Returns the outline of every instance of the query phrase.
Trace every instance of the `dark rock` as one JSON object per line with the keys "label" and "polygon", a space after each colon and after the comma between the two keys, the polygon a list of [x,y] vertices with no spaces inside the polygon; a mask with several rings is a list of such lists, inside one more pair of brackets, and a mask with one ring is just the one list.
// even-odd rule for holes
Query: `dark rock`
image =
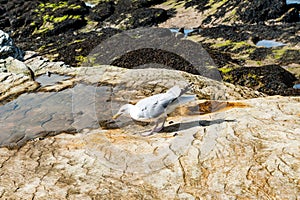
{"label": "dark rock", "polygon": [[284,52],[280,59],[281,64],[295,63],[300,64],[300,51],[295,49],[296,50],[289,49],[285,51]]}
{"label": "dark rock", "polygon": [[98,21],[102,21],[106,19],[107,18],[112,15],[115,9],[115,5],[114,2],[110,1],[106,2],[101,2],[95,6],[92,10],[91,14],[90,15],[93,20]]}
{"label": "dark rock", "polygon": [[299,93],[294,93],[296,92],[293,88],[294,83],[297,79],[294,75],[281,67],[277,65],[266,65],[268,66],[256,67],[243,67],[230,70],[232,71],[226,72],[223,76],[224,80],[238,85],[245,86],[252,88],[270,95],[299,95]]}
{"label": "dark rock", "polygon": [[209,3],[209,0],[204,0],[200,1],[196,0],[190,0],[192,1],[185,2],[184,7],[187,8],[195,6],[196,9],[200,11],[203,11],[210,8],[211,7],[206,5]]}
{"label": "dark rock", "polygon": [[[119,30],[110,28],[106,28],[108,29],[103,29],[98,32],[80,33],[76,35],[70,32],[66,33],[62,35],[53,35],[49,38],[46,39],[47,43],[46,44],[45,49],[41,50],[42,53],[50,52],[57,55],[54,59],[54,61],[63,61],[70,65],[74,66],[78,66],[82,63],[86,56],[88,56],[92,50],[104,40],[115,34],[120,32]],[[50,44],[55,42],[55,48]]]}
{"label": "dark rock", "polygon": [[249,58],[252,60],[261,61],[265,59],[268,55],[272,54],[272,50],[268,48],[256,48],[251,54],[250,52]]}
{"label": "dark rock", "polygon": [[112,37],[104,41],[91,52],[88,58],[87,66],[103,64],[109,64],[127,68],[140,68],[146,64],[157,64],[164,68],[180,70],[203,76],[217,80],[221,80],[221,77],[212,59],[205,49],[200,45],[191,41],[177,38],[169,29],[157,28],[140,28],[132,30],[125,31]]}
{"label": "dark rock", "polygon": [[174,53],[159,49],[146,48],[142,48],[142,49],[135,50],[127,53],[118,58],[111,63],[111,65],[117,66],[125,68],[133,69],[148,63],[155,63],[167,66],[171,68],[171,69],[175,69],[189,72],[193,74],[199,74],[198,70],[192,66],[192,64],[187,61],[182,57]]}
{"label": "dark rock", "polygon": [[285,11],[286,1],[284,0],[263,0],[259,1],[241,1],[241,2],[238,7],[237,12],[238,15],[243,22],[250,23],[255,23],[268,20],[271,19],[275,19],[281,16]]}
{"label": "dark rock", "polygon": [[285,13],[280,17],[279,21],[282,22],[290,23],[291,22],[298,22],[299,20],[299,12],[296,8],[292,8],[288,10],[289,11]]}
{"label": "dark rock", "polygon": [[126,27],[132,29],[130,28],[146,27],[155,26],[164,21],[168,19],[168,17],[167,12],[163,9],[154,8],[150,8],[144,9],[145,8],[141,8],[134,11],[133,10],[132,16],[127,23],[128,27]]}
{"label": "dark rock", "polygon": [[254,25],[247,25],[249,24],[231,26],[227,25],[218,25],[213,27],[203,28],[199,34],[204,37],[215,39],[219,38],[223,38],[225,40],[229,40],[235,42],[246,41],[251,39],[254,44],[263,39],[270,40],[278,39],[279,38],[285,41],[296,44],[300,41],[300,37],[296,34],[300,28],[300,24],[296,23],[292,25],[291,24],[269,25],[260,24]]}
{"label": "dark rock", "polygon": [[[93,8],[87,7],[83,1],[79,0],[62,1],[54,0],[46,1],[32,0],[28,1],[20,0],[13,0],[11,1],[2,1],[0,9],[0,26],[3,27],[3,30],[12,32],[12,36],[16,42],[22,49],[27,50],[37,51],[45,55],[50,55],[52,60],[61,60],[69,64],[78,66],[95,46],[96,46],[104,39],[120,31],[110,28],[102,28],[108,24],[113,24],[124,29],[135,28],[143,26],[151,26],[156,25],[160,22],[166,20],[168,16],[167,11],[162,9],[148,8],[153,5],[165,1],[141,0],[137,1],[125,0],[102,2]],[[88,20],[94,20],[91,24],[98,23],[93,30],[89,29],[90,30],[78,31],[88,24]]]}
{"label": "dark rock", "polygon": [[[268,0],[256,1],[252,0],[248,1],[243,1],[239,0],[233,1],[224,1],[220,2],[219,0],[211,1],[207,0],[203,1],[192,0],[184,3],[185,8],[193,7],[202,12],[211,9],[213,13],[205,17],[202,23],[205,24],[218,24],[224,22],[228,24],[228,21],[231,21],[231,23],[235,23],[236,20],[231,20],[234,19],[241,20],[242,22],[250,24],[257,23],[262,23],[269,20],[279,18],[283,15],[287,15],[288,20],[284,22],[295,22],[297,18],[294,13],[297,13],[294,11],[291,13],[287,11],[292,7],[298,9],[297,5],[287,6],[286,4],[286,0]],[[218,9],[216,11],[212,9],[215,5]],[[235,12],[231,12],[234,8]]]}
{"label": "dark rock", "polygon": [[118,26],[122,29],[126,30],[141,27],[146,27],[155,26],[169,18],[167,11],[163,9],[155,8],[139,8],[131,10],[121,10],[116,8],[116,9],[113,15],[106,19],[105,22]]}
{"label": "dark rock", "polygon": [[0,8],[0,15],[3,15],[6,11],[1,5]]}
{"label": "dark rock", "polygon": [[230,54],[226,52],[222,52],[218,50],[214,50],[212,49],[207,45],[203,45],[211,57],[214,61],[214,63],[219,67],[217,68],[221,68],[229,64],[229,65],[234,63],[235,64],[240,65],[244,64],[244,61],[237,59],[233,59]]}
{"label": "dark rock", "polygon": [[87,23],[85,19],[81,18],[82,19],[69,19],[65,20],[62,22],[56,25],[54,29],[53,30],[49,30],[45,35],[48,37],[52,35],[58,35],[62,33],[64,33],[68,31],[72,31],[77,30],[82,27],[86,25]]}
{"label": "dark rock", "polygon": [[88,13],[88,9],[83,2],[79,0],[65,1],[58,1],[54,0],[48,1],[44,3],[37,0],[25,1],[19,0],[14,0],[2,5],[6,12],[2,18],[0,18],[0,23],[6,31],[13,31],[12,37],[17,38],[26,37],[30,37],[47,34],[48,31],[57,32],[52,30],[57,29],[65,26],[66,22],[64,21],[73,19],[77,23],[72,23],[77,25],[76,29],[81,25],[86,25],[80,21],[85,21],[84,16]]}

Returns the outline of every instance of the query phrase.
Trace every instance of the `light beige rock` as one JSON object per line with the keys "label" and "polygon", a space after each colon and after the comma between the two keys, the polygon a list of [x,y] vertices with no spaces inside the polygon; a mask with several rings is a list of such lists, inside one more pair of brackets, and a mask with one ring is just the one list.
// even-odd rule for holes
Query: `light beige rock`
{"label": "light beige rock", "polygon": [[23,74],[30,77],[30,78],[34,78],[34,75],[32,71],[29,67],[27,67],[25,63],[16,59],[12,57],[9,57],[5,59],[5,66],[8,72],[18,74]]}
{"label": "light beige rock", "polygon": [[[19,149],[11,150],[0,148],[0,199],[7,199],[204,199],[299,199],[300,155],[299,151],[300,137],[300,97],[266,97],[262,94],[243,87],[239,87],[182,72],[159,69],[124,69],[111,66],[102,66],[71,68],[65,65],[46,61],[34,68],[36,76],[49,72],[72,76],[72,78],[53,85],[38,89],[38,84],[26,76],[7,73],[0,74],[0,95],[3,100],[25,92],[37,90],[42,92],[59,91],[79,83],[103,85],[107,88],[112,88],[112,96],[109,100],[113,102],[136,101],[147,96],[164,91],[175,84],[182,86],[193,82],[193,91],[201,99],[179,109],[169,117],[165,127],[161,132],[149,137],[142,137],[137,134],[149,128],[138,124],[128,123],[116,129],[92,128],[84,128],[76,134],[63,133],[55,136],[32,140]],[[38,57],[26,59],[26,65],[36,65]],[[73,106],[69,113],[61,111],[67,117],[76,114],[76,109],[81,109]],[[89,92],[77,94],[88,100]],[[51,115],[55,122],[63,122],[64,118],[54,119],[56,115]],[[111,104],[110,109],[117,109],[115,104]],[[53,125],[54,130],[60,128]],[[34,111],[40,111],[41,107]],[[93,114],[88,110],[87,114]],[[67,122],[73,123],[72,119]]]}
{"label": "light beige rock", "polygon": [[38,84],[32,80],[29,76],[25,76],[24,74],[2,73],[0,73],[0,97],[0,101],[11,98],[15,98],[17,96],[23,93],[28,92],[35,90],[38,86]]}
{"label": "light beige rock", "polygon": [[[173,117],[174,124],[169,124],[163,132],[149,137],[135,136],[120,129],[107,131],[98,129],[85,131],[76,135],[63,134],[41,140],[31,141],[19,150],[0,149],[0,164],[1,170],[0,183],[0,197],[4,199],[8,198],[15,199],[103,199],[107,198],[122,199],[250,199],[299,199],[300,153],[299,149],[300,139],[300,125],[299,121],[300,109],[300,97],[271,97],[237,101],[231,101],[230,106],[216,112],[200,116],[193,115],[181,117]],[[174,132],[167,132],[176,126],[181,123],[179,130]]]}

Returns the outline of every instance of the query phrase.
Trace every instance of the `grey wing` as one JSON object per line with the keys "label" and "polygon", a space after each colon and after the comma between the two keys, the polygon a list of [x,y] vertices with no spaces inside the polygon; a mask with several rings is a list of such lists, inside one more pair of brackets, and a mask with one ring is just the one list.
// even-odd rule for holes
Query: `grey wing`
{"label": "grey wing", "polygon": [[174,86],[167,91],[167,94],[173,95],[175,97],[179,97],[181,96],[189,90],[191,89],[191,84],[186,85],[183,89],[181,89],[177,86]]}
{"label": "grey wing", "polygon": [[163,114],[165,113],[166,109],[177,97],[173,95],[167,94],[169,93],[163,93],[165,94],[160,94],[149,97],[142,100],[137,103],[136,106],[141,110],[140,115],[139,117],[147,119],[153,118],[157,118]]}

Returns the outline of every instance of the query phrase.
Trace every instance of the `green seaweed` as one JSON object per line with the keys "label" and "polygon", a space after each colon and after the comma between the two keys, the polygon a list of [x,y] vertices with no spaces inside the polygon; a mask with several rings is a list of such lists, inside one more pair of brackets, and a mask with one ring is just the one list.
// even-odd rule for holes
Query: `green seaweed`
{"label": "green seaweed", "polygon": [[223,67],[218,69],[222,74],[230,73],[229,72],[233,70],[233,68],[227,67]]}
{"label": "green seaweed", "polygon": [[274,57],[276,60],[280,60],[282,58],[286,51],[286,49],[274,49],[272,52],[274,56]]}

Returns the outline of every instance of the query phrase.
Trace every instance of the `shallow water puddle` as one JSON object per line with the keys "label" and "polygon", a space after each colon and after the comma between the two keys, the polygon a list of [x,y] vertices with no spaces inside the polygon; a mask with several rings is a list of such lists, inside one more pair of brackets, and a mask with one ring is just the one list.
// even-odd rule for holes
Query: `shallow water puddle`
{"label": "shallow water puddle", "polygon": [[277,42],[273,40],[263,40],[259,41],[255,44],[258,46],[260,46],[268,48],[274,47],[285,46],[286,44],[279,42]]}
{"label": "shallow water puddle", "polygon": [[[200,31],[200,29],[183,29],[183,33],[185,37],[189,35],[190,34],[195,33],[199,33]],[[181,29],[171,28],[170,27],[170,31],[174,33],[178,33],[180,30]]]}
{"label": "shallow water puddle", "polygon": [[71,78],[71,76],[62,75],[53,73],[54,74],[50,73],[46,73],[48,74],[39,75],[41,76],[36,77],[36,82],[40,83],[40,84],[42,87],[47,86],[53,85],[57,83]]}
{"label": "shallow water puddle", "polygon": [[300,89],[300,84],[296,84],[292,87],[295,89]]}
{"label": "shallow water puddle", "polygon": [[300,4],[300,0],[286,0],[286,3],[287,5],[292,4]]}
{"label": "shallow water puddle", "polygon": [[74,87],[58,92],[48,92],[28,93],[20,95],[18,98],[0,107],[0,147],[8,146],[13,147],[21,146],[31,139],[59,134],[63,132],[74,133],[86,128],[99,128],[99,122],[111,117],[112,115],[112,107],[119,107],[109,101],[111,95],[111,91],[110,87],[106,86],[97,87],[83,84],[79,84]]}
{"label": "shallow water puddle", "polygon": [[89,2],[84,2],[86,6],[91,7],[92,8],[96,6],[98,4],[94,4]]}

